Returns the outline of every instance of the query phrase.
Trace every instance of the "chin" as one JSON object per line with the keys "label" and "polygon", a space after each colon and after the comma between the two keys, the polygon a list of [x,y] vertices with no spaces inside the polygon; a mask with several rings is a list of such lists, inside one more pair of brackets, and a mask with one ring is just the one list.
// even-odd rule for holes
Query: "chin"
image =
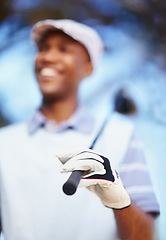
{"label": "chin", "polygon": [[49,85],[50,86],[46,85],[48,86],[44,85],[46,86],[40,85],[40,90],[43,96],[52,96],[57,95],[59,91],[56,91],[53,86]]}

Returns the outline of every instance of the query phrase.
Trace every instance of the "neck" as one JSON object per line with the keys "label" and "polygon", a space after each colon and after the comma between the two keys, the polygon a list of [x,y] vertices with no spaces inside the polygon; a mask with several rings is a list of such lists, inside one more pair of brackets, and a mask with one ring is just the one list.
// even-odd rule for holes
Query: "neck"
{"label": "neck", "polygon": [[52,100],[43,98],[43,100],[41,108],[42,113],[45,115],[48,120],[52,120],[57,122],[55,123],[60,123],[70,118],[70,117],[75,111],[77,107],[77,99],[73,98],[65,100]]}

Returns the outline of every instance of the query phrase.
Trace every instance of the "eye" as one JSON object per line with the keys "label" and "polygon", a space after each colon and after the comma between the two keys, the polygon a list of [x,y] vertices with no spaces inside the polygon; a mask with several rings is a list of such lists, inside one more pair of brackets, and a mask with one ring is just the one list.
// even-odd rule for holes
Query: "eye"
{"label": "eye", "polygon": [[70,50],[70,47],[66,44],[60,46],[60,51],[64,53],[66,53],[70,52],[71,48]]}
{"label": "eye", "polygon": [[47,51],[49,47],[45,44],[41,44],[40,46],[39,44],[38,50],[39,48],[39,52],[43,52]]}
{"label": "eye", "polygon": [[66,46],[62,46],[61,48],[60,46],[60,51],[63,52],[67,52],[67,47]]}

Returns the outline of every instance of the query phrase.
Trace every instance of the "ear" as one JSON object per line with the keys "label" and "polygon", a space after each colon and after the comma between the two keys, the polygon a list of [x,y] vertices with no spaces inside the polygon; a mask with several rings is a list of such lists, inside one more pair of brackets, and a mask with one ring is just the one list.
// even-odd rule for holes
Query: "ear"
{"label": "ear", "polygon": [[93,71],[93,66],[91,62],[92,61],[90,61],[86,62],[86,64],[84,66],[83,76],[82,79],[83,79],[91,75]]}

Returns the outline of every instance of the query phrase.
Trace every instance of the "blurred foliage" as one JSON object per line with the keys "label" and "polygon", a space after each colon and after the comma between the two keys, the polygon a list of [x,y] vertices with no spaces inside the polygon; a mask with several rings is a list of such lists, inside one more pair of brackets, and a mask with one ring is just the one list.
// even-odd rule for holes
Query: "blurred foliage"
{"label": "blurred foliage", "polygon": [[[153,61],[158,61],[161,67],[165,68],[166,66],[166,1],[162,0],[88,0],[34,0],[0,0],[0,27],[3,32],[0,39],[0,51],[3,51],[9,47],[14,43],[20,41],[24,38],[28,37],[29,32],[23,30],[30,27],[37,21],[47,18],[61,19],[62,18],[69,18],[84,22],[92,26],[99,24],[105,26],[117,25],[124,29],[124,31],[128,32],[131,36],[141,38],[141,41],[144,41],[147,47],[149,56],[148,57]],[[2,125],[4,124],[4,120],[0,120]],[[24,31],[23,34],[20,33]]]}
{"label": "blurred foliage", "polygon": [[[99,23],[103,25],[118,24],[125,25],[126,29],[133,31],[133,35],[137,33],[133,28],[127,27],[135,24],[140,27],[140,28],[143,33],[141,37],[146,39],[152,53],[160,52],[165,59],[166,47],[166,17],[165,13],[166,7],[166,2],[162,0],[87,0],[46,0],[35,0],[37,1],[29,0],[0,0],[0,19],[1,27],[5,25],[6,21],[10,25],[10,29],[6,32],[6,40],[0,46],[0,50],[2,50],[9,46],[14,39],[14,34],[18,31],[25,27],[33,25],[36,21],[47,18],[53,18],[57,19],[64,18],[71,18],[80,21],[85,21],[91,24]],[[165,67],[165,60],[164,65]]]}
{"label": "blurred foliage", "polygon": [[1,111],[1,108],[0,110],[0,127],[5,126],[9,124],[9,122],[3,115]]}
{"label": "blurred foliage", "polygon": [[3,95],[0,91],[0,127],[8,125],[10,123],[8,119],[4,116],[2,109],[3,102],[4,98],[3,99]]}
{"label": "blurred foliage", "polygon": [[9,16],[11,13],[12,15],[12,11],[11,2],[8,0],[0,0],[0,22],[4,21],[8,15]]}
{"label": "blurred foliage", "polygon": [[[91,24],[96,22],[104,25],[121,23],[123,24],[125,23],[129,25],[136,24],[140,26],[144,31],[145,36],[153,46],[157,47],[165,53],[166,37],[166,17],[165,13],[166,7],[166,2],[162,0],[101,0],[103,1],[95,0],[48,0],[35,0],[37,1],[29,0],[22,1],[20,0],[0,0],[0,21],[3,25],[6,21],[10,24],[10,30],[7,35],[11,42],[13,34],[24,27],[33,25],[36,21],[47,18],[70,18],[75,19],[79,21],[86,21],[91,20]],[[5,45],[2,44],[1,49],[3,49]],[[6,46],[9,44],[7,39]]]}
{"label": "blurred foliage", "polygon": [[1,113],[0,114],[0,127],[8,125],[8,121],[6,121]]}

